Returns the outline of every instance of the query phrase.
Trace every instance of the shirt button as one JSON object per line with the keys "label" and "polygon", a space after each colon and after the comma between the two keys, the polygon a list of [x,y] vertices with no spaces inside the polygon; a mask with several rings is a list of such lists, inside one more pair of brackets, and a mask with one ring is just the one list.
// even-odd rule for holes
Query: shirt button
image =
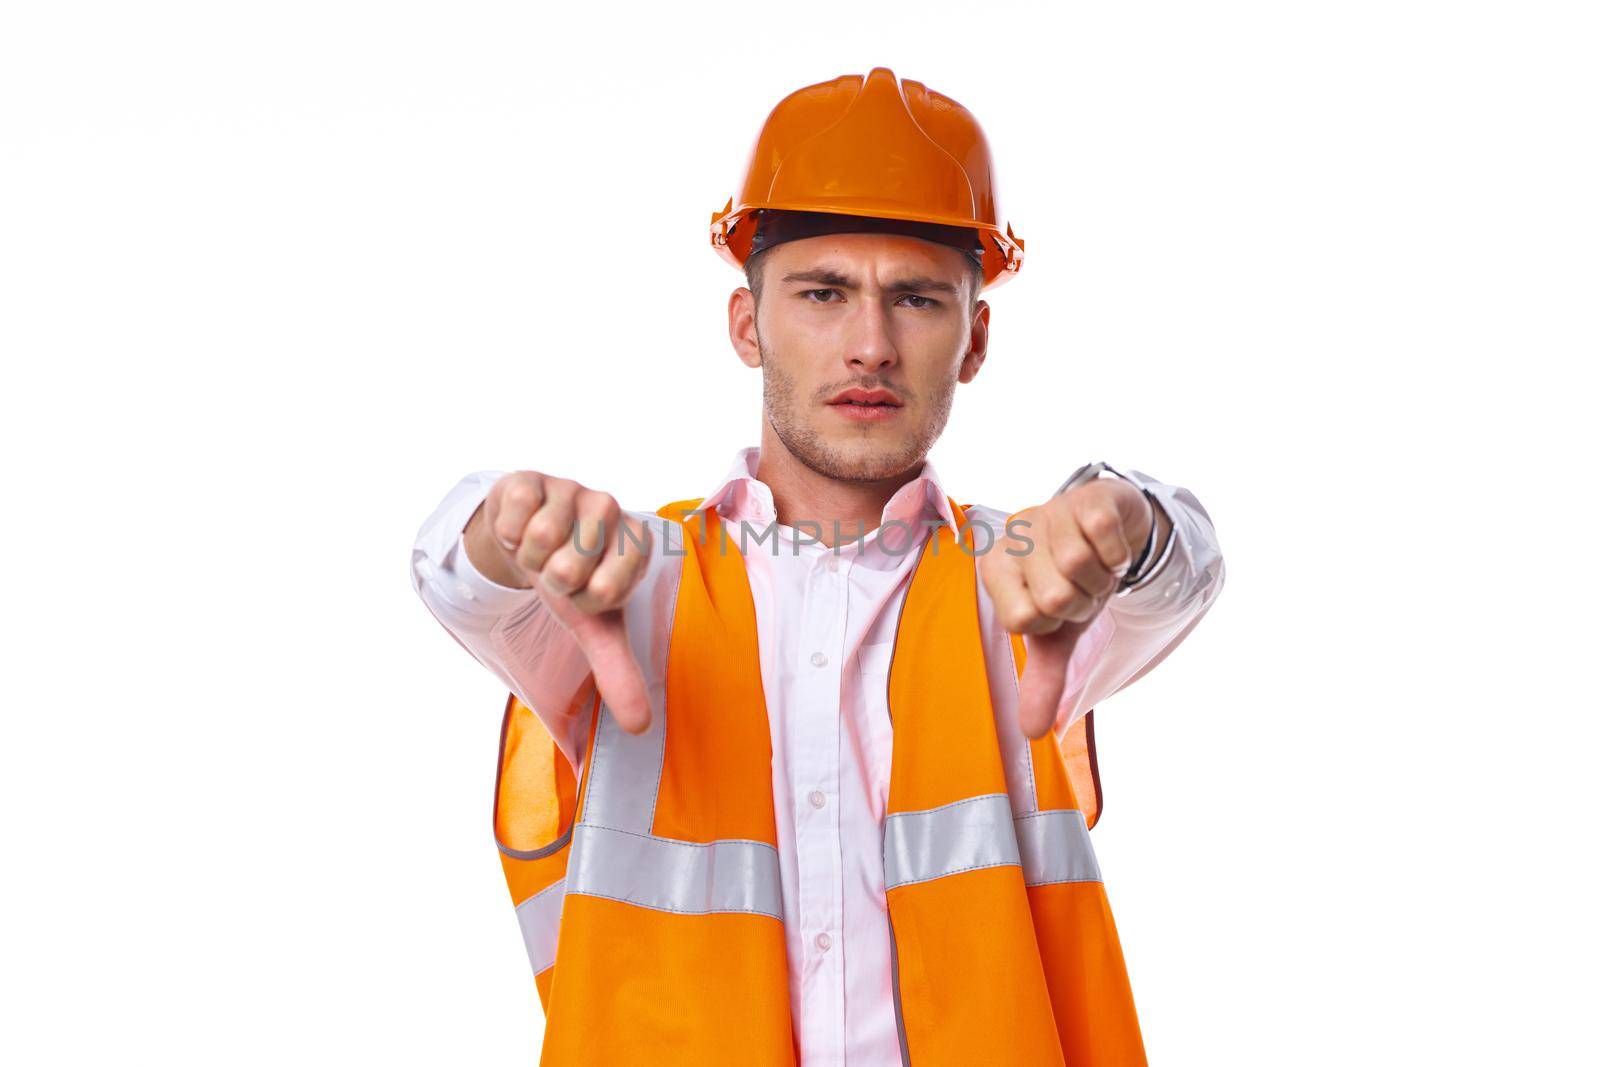
{"label": "shirt button", "polygon": [[825,566],[829,572],[838,572],[840,565],[838,557],[830,554],[827,559]]}
{"label": "shirt button", "polygon": [[820,668],[826,666],[828,662],[828,658],[824,653],[817,651],[811,655],[810,660],[813,666]]}
{"label": "shirt button", "polygon": [[809,801],[814,808],[821,808],[825,805],[826,799],[824,794],[820,791],[812,791],[809,795]]}
{"label": "shirt button", "polygon": [[457,583],[457,592],[468,601],[475,601],[475,595],[469,586],[464,583]]}
{"label": "shirt button", "polygon": [[829,950],[833,941],[827,932],[821,932],[816,935],[815,944],[819,950],[825,952]]}

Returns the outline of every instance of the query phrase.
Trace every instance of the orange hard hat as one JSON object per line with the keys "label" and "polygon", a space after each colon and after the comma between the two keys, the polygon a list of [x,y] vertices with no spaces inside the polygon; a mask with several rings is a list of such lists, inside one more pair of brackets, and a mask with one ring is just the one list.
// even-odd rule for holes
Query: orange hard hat
{"label": "orange hard hat", "polygon": [[866,76],[846,75],[797,90],[781,100],[769,115],[757,139],[737,195],[711,217],[712,246],[729,263],[742,269],[750,253],[760,211],[799,211],[870,217],[975,229],[981,242],[985,289],[1004,283],[1022,267],[1023,243],[999,217],[991,157],[985,135],[973,115],[960,104],[914,80],[899,80],[889,68],[875,67]]}

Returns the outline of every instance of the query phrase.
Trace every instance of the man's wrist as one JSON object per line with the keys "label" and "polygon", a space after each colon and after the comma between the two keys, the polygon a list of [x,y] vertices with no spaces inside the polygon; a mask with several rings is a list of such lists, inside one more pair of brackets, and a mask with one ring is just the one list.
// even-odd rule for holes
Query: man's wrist
{"label": "man's wrist", "polygon": [[1152,521],[1150,537],[1151,551],[1138,568],[1132,568],[1124,578],[1116,595],[1123,596],[1147,585],[1165,566],[1172,553],[1175,539],[1174,526],[1159,497],[1146,487],[1140,486],[1152,509]]}
{"label": "man's wrist", "polygon": [[1121,597],[1147,584],[1164,566],[1172,552],[1175,535],[1172,521],[1159,499],[1143,482],[1120,471],[1104,461],[1093,461],[1083,465],[1068,478],[1057,491],[1058,495],[1106,475],[1130,484],[1141,491],[1151,511],[1151,523],[1145,544],[1150,547],[1142,556],[1136,555],[1129,571],[1122,579],[1115,595]]}
{"label": "man's wrist", "polygon": [[1152,568],[1156,551],[1159,528],[1159,508],[1153,496],[1148,489],[1142,486],[1137,486],[1143,497],[1150,514],[1147,535],[1140,549],[1130,563],[1128,570],[1119,583],[1118,591],[1128,590],[1146,577]]}

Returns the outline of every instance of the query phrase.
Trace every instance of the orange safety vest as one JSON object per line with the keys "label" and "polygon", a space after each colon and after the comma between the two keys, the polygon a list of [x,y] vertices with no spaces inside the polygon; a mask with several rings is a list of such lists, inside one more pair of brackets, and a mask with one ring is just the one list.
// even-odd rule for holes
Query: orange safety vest
{"label": "orange safety vest", "polygon": [[[588,685],[567,711],[595,710],[580,782],[538,719],[514,696],[507,702],[496,790],[494,831],[547,1018],[542,1064],[790,1065],[801,1060],[791,1019],[770,769],[771,745],[758,659],[755,613],[744,563],[716,514],[695,499],[668,504],[656,512],[682,540],[677,578],[631,598],[623,614],[655,711],[646,733],[623,732]],[[1038,1064],[1113,1067],[1146,1063],[1122,952],[1080,804],[1072,765],[1051,735],[1031,742],[993,712],[983,652],[973,534],[942,525],[929,532],[901,609],[887,685],[894,736],[884,849],[896,1013],[904,1061],[909,1065]],[[1011,645],[1019,676],[1026,647],[1013,635]]]}

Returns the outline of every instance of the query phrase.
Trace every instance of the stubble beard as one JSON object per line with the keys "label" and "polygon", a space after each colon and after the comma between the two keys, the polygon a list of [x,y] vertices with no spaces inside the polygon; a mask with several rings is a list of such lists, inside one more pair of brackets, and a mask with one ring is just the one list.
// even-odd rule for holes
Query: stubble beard
{"label": "stubble beard", "polygon": [[757,341],[762,360],[764,406],[767,419],[779,441],[807,468],[827,478],[850,483],[868,483],[893,478],[920,464],[947,424],[953,402],[956,380],[952,375],[930,398],[929,416],[915,426],[909,435],[892,443],[886,438],[881,444],[864,438],[861,453],[834,448],[803,415],[810,407],[800,401],[796,384],[758,334]]}

